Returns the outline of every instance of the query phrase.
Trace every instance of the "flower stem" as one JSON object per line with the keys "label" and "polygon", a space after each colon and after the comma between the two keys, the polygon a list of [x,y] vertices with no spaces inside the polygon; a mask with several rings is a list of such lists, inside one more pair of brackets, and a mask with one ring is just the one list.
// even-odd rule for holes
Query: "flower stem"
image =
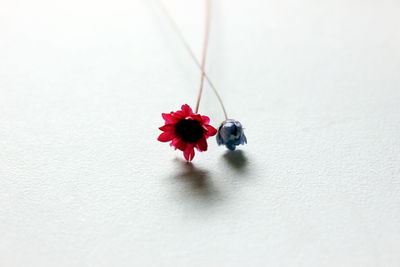
{"label": "flower stem", "polygon": [[201,73],[200,76],[200,82],[197,99],[195,107],[195,113],[198,113],[199,106],[203,89],[204,85],[204,74],[207,55],[208,41],[209,37],[210,25],[210,11],[211,5],[210,0],[206,0],[205,3],[205,23],[204,36],[202,54],[200,68]]}
{"label": "flower stem", "polygon": [[[193,61],[200,70],[201,72],[201,84],[204,83],[204,79],[207,81],[217,98],[224,113],[225,119],[229,119],[224,105],[221,97],[218,92],[218,91],[207,74],[204,70],[204,64],[200,64],[199,60],[196,57],[193,51],[183,35],[177,24],[166,8],[163,4],[161,0],[155,0],[159,7],[166,17],[170,25],[173,29],[186,50]],[[206,13],[206,25],[204,42],[203,53],[203,58],[202,63],[205,62],[205,56],[207,48],[209,31],[210,20],[210,16],[211,4],[207,2]],[[195,112],[197,113],[201,97],[203,85],[200,85],[199,93],[197,98]]]}

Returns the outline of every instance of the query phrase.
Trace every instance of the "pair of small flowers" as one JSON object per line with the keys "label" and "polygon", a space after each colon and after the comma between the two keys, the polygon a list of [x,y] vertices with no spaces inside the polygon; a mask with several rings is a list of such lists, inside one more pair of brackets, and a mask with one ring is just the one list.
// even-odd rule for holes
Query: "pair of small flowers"
{"label": "pair of small flowers", "polygon": [[195,155],[194,147],[199,151],[206,151],[208,147],[206,139],[212,136],[217,135],[216,137],[218,145],[225,145],[230,150],[235,150],[237,145],[248,143],[243,131],[243,128],[240,122],[233,120],[225,120],[220,126],[217,131],[214,127],[210,125],[210,121],[209,117],[194,113],[189,105],[186,104],[181,106],[181,110],[174,112],[166,113],[162,113],[162,116],[166,124],[159,128],[162,132],[157,139],[162,142],[171,142],[170,145],[171,146],[182,151],[186,160],[191,161]]}

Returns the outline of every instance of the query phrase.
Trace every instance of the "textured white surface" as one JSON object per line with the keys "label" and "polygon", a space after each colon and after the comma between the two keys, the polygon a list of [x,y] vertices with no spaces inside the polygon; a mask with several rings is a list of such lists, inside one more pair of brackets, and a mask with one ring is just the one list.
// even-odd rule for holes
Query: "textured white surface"
{"label": "textured white surface", "polygon": [[[210,151],[196,155],[192,168],[183,163],[181,154],[156,141],[162,121],[159,113],[175,110],[183,103],[194,104],[199,73],[152,1],[98,1],[90,0],[52,1],[2,0],[0,14],[0,267],[38,266],[391,266],[400,266],[400,1],[363,1],[260,1],[219,0],[215,2],[208,71],[224,97],[229,113],[245,125],[249,144],[232,156],[210,139]],[[196,52],[200,50],[202,31],[202,1],[165,1]],[[206,89],[200,111],[210,116],[215,126],[223,119],[214,96]]]}

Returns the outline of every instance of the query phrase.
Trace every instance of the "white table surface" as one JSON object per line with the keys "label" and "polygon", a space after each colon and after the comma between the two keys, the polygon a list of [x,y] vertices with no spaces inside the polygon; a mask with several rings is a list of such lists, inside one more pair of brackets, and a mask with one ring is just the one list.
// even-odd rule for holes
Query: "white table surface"
{"label": "white table surface", "polygon": [[[89,0],[53,1],[1,0],[0,10],[0,267],[131,266],[400,266],[400,1],[303,0],[263,1],[215,0],[207,70],[223,97],[230,115],[244,123],[249,144],[233,155],[217,145],[214,138],[209,139],[209,152],[197,153],[192,165],[184,164],[181,153],[156,140],[163,121],[160,114],[178,109],[183,103],[194,104],[200,74],[153,1],[141,0],[117,1]],[[203,1],[165,0],[166,4],[198,56],[201,46],[203,23]],[[211,117],[214,127],[224,119],[214,96],[207,86],[199,112]]]}

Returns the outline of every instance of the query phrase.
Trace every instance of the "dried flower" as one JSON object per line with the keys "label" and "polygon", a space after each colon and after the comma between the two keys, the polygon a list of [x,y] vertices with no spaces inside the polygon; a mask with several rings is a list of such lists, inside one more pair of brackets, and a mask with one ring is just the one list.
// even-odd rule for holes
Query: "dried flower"
{"label": "dried flower", "polygon": [[244,136],[243,128],[242,124],[238,121],[229,119],[229,120],[224,121],[220,126],[218,130],[218,133],[216,137],[218,145],[224,145],[230,150],[235,150],[237,145],[243,145],[248,142],[247,141],[245,134]]}
{"label": "dried flower", "polygon": [[159,135],[158,140],[162,142],[167,142],[171,141],[170,146],[174,146],[176,151],[176,149],[182,150],[186,160],[191,161],[195,155],[194,147],[199,151],[206,151],[208,146],[206,139],[211,136],[215,135],[217,131],[213,126],[209,125],[210,120],[209,117],[194,113],[189,105],[186,104],[181,106],[181,110],[174,112],[166,113],[162,113],[162,116],[165,121],[165,125],[159,128],[164,132]]}

